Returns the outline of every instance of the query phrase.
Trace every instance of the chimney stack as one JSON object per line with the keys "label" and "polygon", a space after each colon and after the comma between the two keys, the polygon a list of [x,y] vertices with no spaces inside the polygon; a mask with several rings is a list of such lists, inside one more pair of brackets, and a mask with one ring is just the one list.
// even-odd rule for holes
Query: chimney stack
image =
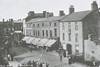
{"label": "chimney stack", "polygon": [[65,14],[63,10],[60,10],[59,12],[59,16],[64,16]]}
{"label": "chimney stack", "polygon": [[5,19],[3,17],[2,21],[5,22]]}
{"label": "chimney stack", "polygon": [[72,4],[69,9],[69,14],[75,13],[74,12],[74,6]]}
{"label": "chimney stack", "polygon": [[98,5],[96,1],[93,1],[92,5],[91,3],[91,7],[92,11],[97,10],[98,10]]}
{"label": "chimney stack", "polygon": [[43,16],[46,17],[47,17],[47,12],[45,11],[43,11]]}
{"label": "chimney stack", "polygon": [[35,12],[33,11],[29,11],[28,16],[34,16]]}

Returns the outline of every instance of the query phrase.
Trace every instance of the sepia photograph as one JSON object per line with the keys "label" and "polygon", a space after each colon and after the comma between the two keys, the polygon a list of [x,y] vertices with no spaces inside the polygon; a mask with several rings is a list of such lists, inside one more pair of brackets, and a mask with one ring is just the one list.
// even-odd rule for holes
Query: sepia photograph
{"label": "sepia photograph", "polygon": [[0,67],[100,67],[100,0],[0,0]]}

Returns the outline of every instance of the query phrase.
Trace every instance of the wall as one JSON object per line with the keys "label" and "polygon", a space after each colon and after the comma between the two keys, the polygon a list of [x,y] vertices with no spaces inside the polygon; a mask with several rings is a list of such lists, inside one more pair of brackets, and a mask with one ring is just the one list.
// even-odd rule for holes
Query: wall
{"label": "wall", "polygon": [[[82,53],[83,51],[83,38],[82,34],[83,36],[82,32],[83,34],[82,29],[82,22],[80,21],[76,22],[63,22],[60,23],[60,39],[64,49],[67,50],[66,46],[68,45],[66,44],[71,44],[72,46],[72,53],[75,54],[75,50],[76,50],[78,46],[79,48],[79,53]],[[68,24],[70,23],[71,27],[71,37],[70,35],[71,39],[69,42],[69,28]],[[77,22],[77,27],[78,26],[76,31],[75,29],[75,25]],[[63,33],[66,35],[64,36],[65,38],[63,41]],[[76,40],[76,34],[78,34],[77,37],[77,43]]]}
{"label": "wall", "polygon": [[[27,36],[39,37],[39,38],[58,38],[59,37],[59,22],[58,21],[38,21],[38,22],[28,22],[26,23],[26,34]],[[57,33],[57,36],[55,36],[55,32],[54,32],[54,29],[57,29],[57,32],[56,33]],[[52,31],[52,37],[50,36],[50,30]],[[43,30],[44,30],[44,36],[43,36]],[[49,31],[46,33],[46,31]],[[38,32],[39,32],[39,35],[38,35]],[[55,24],[56,24],[56,27]],[[47,34],[48,33],[48,34]]]}

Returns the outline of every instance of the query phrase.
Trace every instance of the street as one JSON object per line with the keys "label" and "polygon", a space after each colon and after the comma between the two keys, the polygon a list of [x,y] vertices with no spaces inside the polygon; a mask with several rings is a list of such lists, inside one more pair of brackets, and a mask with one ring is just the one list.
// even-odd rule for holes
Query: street
{"label": "street", "polygon": [[[21,64],[25,64],[29,62],[29,61],[33,61],[33,60],[38,62],[39,63],[45,63],[49,64],[49,67],[89,67],[84,64],[78,63],[74,63],[69,65],[68,62],[68,58],[64,58],[64,56],[61,62],[60,59],[60,58],[58,53],[54,51],[50,52],[45,52],[45,50],[43,54],[43,51],[39,50],[33,50],[32,52],[28,52],[18,56],[13,57]],[[24,58],[21,60],[19,59]]]}

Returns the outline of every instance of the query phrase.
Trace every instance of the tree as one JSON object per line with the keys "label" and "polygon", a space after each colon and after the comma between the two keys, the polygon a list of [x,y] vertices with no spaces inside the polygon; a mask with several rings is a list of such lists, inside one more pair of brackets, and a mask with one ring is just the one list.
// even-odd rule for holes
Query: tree
{"label": "tree", "polygon": [[9,64],[7,60],[6,61],[2,55],[0,55],[0,65],[8,65]]}

